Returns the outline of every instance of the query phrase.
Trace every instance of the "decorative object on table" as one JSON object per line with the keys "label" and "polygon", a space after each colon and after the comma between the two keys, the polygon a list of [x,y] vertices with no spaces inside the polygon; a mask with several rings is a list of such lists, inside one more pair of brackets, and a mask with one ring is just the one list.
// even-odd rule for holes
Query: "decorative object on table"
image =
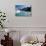
{"label": "decorative object on table", "polygon": [[0,11],[0,27],[3,28],[4,27],[4,23],[6,19],[6,17],[5,12]]}
{"label": "decorative object on table", "polygon": [[5,39],[6,40],[1,39],[1,44],[4,46],[13,46],[13,40],[10,36],[9,38],[9,29],[5,29],[5,31],[7,34],[8,35],[4,35]]}
{"label": "decorative object on table", "polygon": [[31,5],[21,4],[16,4],[15,9],[16,7],[16,12],[15,16],[32,16],[32,5],[30,4]]}
{"label": "decorative object on table", "polygon": [[45,36],[45,42],[40,46],[46,46],[46,33]]}
{"label": "decorative object on table", "polygon": [[12,40],[10,36],[9,38],[9,33],[6,34],[8,35],[4,35],[5,39],[6,40],[1,39],[1,44],[4,46],[13,46],[13,40]]}
{"label": "decorative object on table", "polygon": [[34,36],[25,35],[23,36],[22,37],[20,40],[21,43],[25,43],[32,44],[36,44],[38,40],[39,39]]}

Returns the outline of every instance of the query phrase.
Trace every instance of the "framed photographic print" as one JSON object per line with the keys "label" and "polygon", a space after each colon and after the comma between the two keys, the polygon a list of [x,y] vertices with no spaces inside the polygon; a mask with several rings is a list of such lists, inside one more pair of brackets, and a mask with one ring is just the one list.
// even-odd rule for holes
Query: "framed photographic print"
{"label": "framed photographic print", "polygon": [[17,4],[15,5],[16,11],[15,17],[16,16],[32,16],[32,5],[30,4],[31,5],[21,4]]}

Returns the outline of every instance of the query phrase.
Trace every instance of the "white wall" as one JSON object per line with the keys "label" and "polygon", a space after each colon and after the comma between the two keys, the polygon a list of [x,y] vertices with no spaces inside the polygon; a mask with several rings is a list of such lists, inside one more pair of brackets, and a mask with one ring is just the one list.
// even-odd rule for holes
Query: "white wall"
{"label": "white wall", "polygon": [[32,17],[16,17],[15,14],[15,7],[16,3],[20,3],[18,2],[23,3],[24,3],[28,4],[26,3],[31,4],[31,0],[0,0],[0,10],[5,11],[7,15],[8,21],[7,25],[6,23],[7,27],[46,27],[46,0],[32,0]]}

